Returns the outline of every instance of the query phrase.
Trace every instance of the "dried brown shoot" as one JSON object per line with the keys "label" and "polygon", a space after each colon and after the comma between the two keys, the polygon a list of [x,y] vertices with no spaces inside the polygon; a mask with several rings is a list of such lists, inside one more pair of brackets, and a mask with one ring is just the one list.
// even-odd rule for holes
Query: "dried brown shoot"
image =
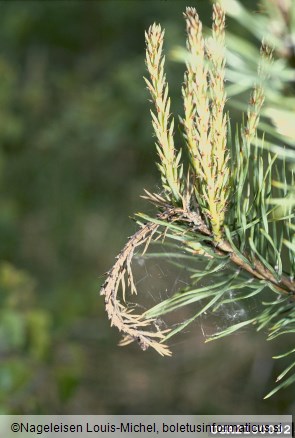
{"label": "dried brown shoot", "polygon": [[[105,295],[105,305],[107,313],[112,325],[116,326],[125,336],[119,345],[126,345],[136,340],[144,351],[149,347],[154,348],[160,355],[171,355],[169,348],[160,342],[165,336],[168,330],[161,330],[153,331],[154,323],[155,319],[147,319],[142,315],[133,314],[133,309],[128,309],[125,304],[125,298],[126,280],[131,293],[137,293],[136,287],[133,278],[131,263],[135,249],[140,246],[145,244],[144,252],[145,252],[154,234],[158,230],[158,225],[150,222],[145,225],[132,236],[118,256],[116,262],[108,273],[107,278],[101,290],[101,295]],[[118,298],[118,292],[121,285],[122,289],[122,303]]]}

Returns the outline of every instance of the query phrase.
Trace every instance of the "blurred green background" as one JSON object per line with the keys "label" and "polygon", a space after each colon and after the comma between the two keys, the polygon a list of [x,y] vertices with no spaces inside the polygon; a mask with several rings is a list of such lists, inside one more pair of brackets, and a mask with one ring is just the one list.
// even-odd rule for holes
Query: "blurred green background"
{"label": "blurred green background", "polygon": [[[135,344],[121,349],[117,345],[120,335],[109,326],[99,289],[108,270],[130,234],[137,229],[130,217],[137,211],[154,211],[141,197],[144,188],[157,191],[160,183],[155,164],[156,155],[150,119],[148,97],[144,82],[144,30],[156,20],[166,28],[166,51],[185,43],[185,26],[182,16],[185,6],[196,6],[204,23],[210,24],[211,6],[210,1],[131,1],[112,1],[27,1],[1,2],[0,27],[0,234],[0,409],[2,413],[113,414],[187,414],[290,413],[295,410],[294,388],[288,388],[266,402],[261,399],[271,388],[280,368],[270,357],[278,352],[279,342],[265,343],[265,334],[247,331],[214,343],[204,344],[201,324],[192,325],[185,335],[173,340],[173,358],[161,358],[153,351],[142,352]],[[170,61],[167,70],[174,110],[181,112],[180,88],[185,66]],[[257,1],[246,1],[247,6],[257,9]]]}

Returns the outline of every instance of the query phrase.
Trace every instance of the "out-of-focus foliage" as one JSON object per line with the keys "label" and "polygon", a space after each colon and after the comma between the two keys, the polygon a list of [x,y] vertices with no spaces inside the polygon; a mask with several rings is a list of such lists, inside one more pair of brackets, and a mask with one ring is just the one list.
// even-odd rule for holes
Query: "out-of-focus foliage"
{"label": "out-of-focus foliage", "polygon": [[[126,220],[132,204],[137,202],[142,186],[153,183],[153,166],[146,165],[152,158],[153,151],[150,145],[150,127],[140,115],[146,111],[146,95],[143,83],[144,64],[141,56],[144,49],[143,32],[147,21],[153,20],[154,15],[170,18],[181,17],[184,2],[180,1],[168,10],[157,2],[152,5],[127,1],[118,7],[118,2],[54,2],[1,3],[0,32],[0,226],[1,294],[0,381],[0,406],[2,411],[29,412],[56,412],[72,401],[87,373],[84,355],[92,339],[101,339],[107,346],[107,336],[97,322],[102,304],[98,296],[97,277],[104,272],[119,241],[134,228]],[[103,362],[93,374],[102,375]],[[94,342],[93,349],[97,351],[103,347]],[[91,347],[87,353],[90,362],[92,357]],[[177,30],[171,21],[172,32]]]}
{"label": "out-of-focus foliage", "polygon": [[0,385],[1,389],[0,398],[0,410],[5,412],[5,408],[11,401],[13,405],[19,391],[20,386],[25,382],[30,382],[34,381],[36,369],[42,366],[42,362],[48,357],[51,345],[50,330],[50,326],[51,320],[49,312],[36,306],[36,288],[35,281],[24,271],[18,270],[8,263],[2,263],[0,267],[0,295],[1,299],[0,322]]}
{"label": "out-of-focus foliage", "polygon": [[[98,312],[95,277],[104,270],[108,252],[120,237],[122,219],[118,213],[127,209],[138,189],[131,183],[147,174],[144,164],[150,153],[146,146],[147,129],[143,120],[136,116],[144,102],[141,73],[143,66],[138,58],[142,43],[129,35],[125,41],[120,38],[122,27],[129,22],[136,24],[130,2],[115,15],[108,2],[61,4],[28,2],[22,6],[15,4],[1,4],[0,81],[0,144],[1,237],[0,256],[2,261],[0,273],[1,300],[0,363],[0,409],[31,412],[59,409],[59,404],[69,399],[77,386],[83,367],[82,343],[69,335],[73,323],[84,315]],[[139,14],[138,27],[143,29],[144,9]],[[138,83],[129,79],[136,75]],[[110,226],[109,217],[115,218]]]}

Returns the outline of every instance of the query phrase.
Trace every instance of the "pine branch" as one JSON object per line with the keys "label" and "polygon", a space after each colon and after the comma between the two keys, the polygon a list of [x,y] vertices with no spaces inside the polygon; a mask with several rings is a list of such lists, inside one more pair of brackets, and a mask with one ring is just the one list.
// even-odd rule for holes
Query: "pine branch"
{"label": "pine branch", "polygon": [[[125,336],[120,345],[126,345],[136,340],[142,349],[153,348],[162,355],[171,355],[170,351],[165,342],[209,309],[213,311],[225,304],[256,297],[267,288],[270,294],[275,294],[276,299],[263,304],[264,308],[258,316],[236,323],[224,330],[213,335],[210,340],[226,336],[249,324],[255,324],[258,330],[268,326],[270,339],[295,331],[295,233],[294,212],[295,198],[293,170],[288,171],[286,161],[288,154],[284,154],[279,166],[276,156],[267,151],[263,140],[258,138],[257,130],[265,97],[264,86],[272,60],[272,51],[266,43],[262,42],[256,83],[251,94],[246,120],[232,138],[229,120],[224,113],[226,98],[224,83],[225,73],[225,17],[220,2],[216,1],[213,6],[212,37],[205,41],[199,16],[194,8],[187,8],[185,14],[187,37],[186,69],[182,94],[184,104],[183,133],[189,156],[189,168],[186,181],[182,173],[181,152],[176,152],[174,145],[174,123],[170,113],[170,102],[164,68],[165,59],[162,54],[164,32],[159,25],[152,25],[146,34],[146,64],[151,79],[145,79],[157,111],[151,111],[153,127],[157,138],[156,146],[160,161],[158,165],[160,169],[164,195],[147,193],[144,197],[156,206],[159,212],[155,218],[140,215],[146,222],[129,240],[117,258],[101,290],[109,319]],[[195,287],[179,292],[140,315],[134,314],[125,300],[126,281],[131,293],[137,292],[133,277],[131,264],[136,248],[144,245],[144,254],[150,243],[159,237],[172,240],[192,258],[209,262],[204,270],[193,269],[192,283],[206,277],[213,279],[206,287]],[[197,302],[202,306],[193,316],[173,329],[161,330],[156,323],[156,317]],[[279,389],[295,381],[295,373],[267,395],[272,395]],[[284,378],[294,367],[294,362],[278,376],[278,381]],[[283,261],[287,260],[289,274],[283,272]],[[236,297],[226,298],[227,291],[235,291]],[[118,296],[122,288],[122,297]]]}

